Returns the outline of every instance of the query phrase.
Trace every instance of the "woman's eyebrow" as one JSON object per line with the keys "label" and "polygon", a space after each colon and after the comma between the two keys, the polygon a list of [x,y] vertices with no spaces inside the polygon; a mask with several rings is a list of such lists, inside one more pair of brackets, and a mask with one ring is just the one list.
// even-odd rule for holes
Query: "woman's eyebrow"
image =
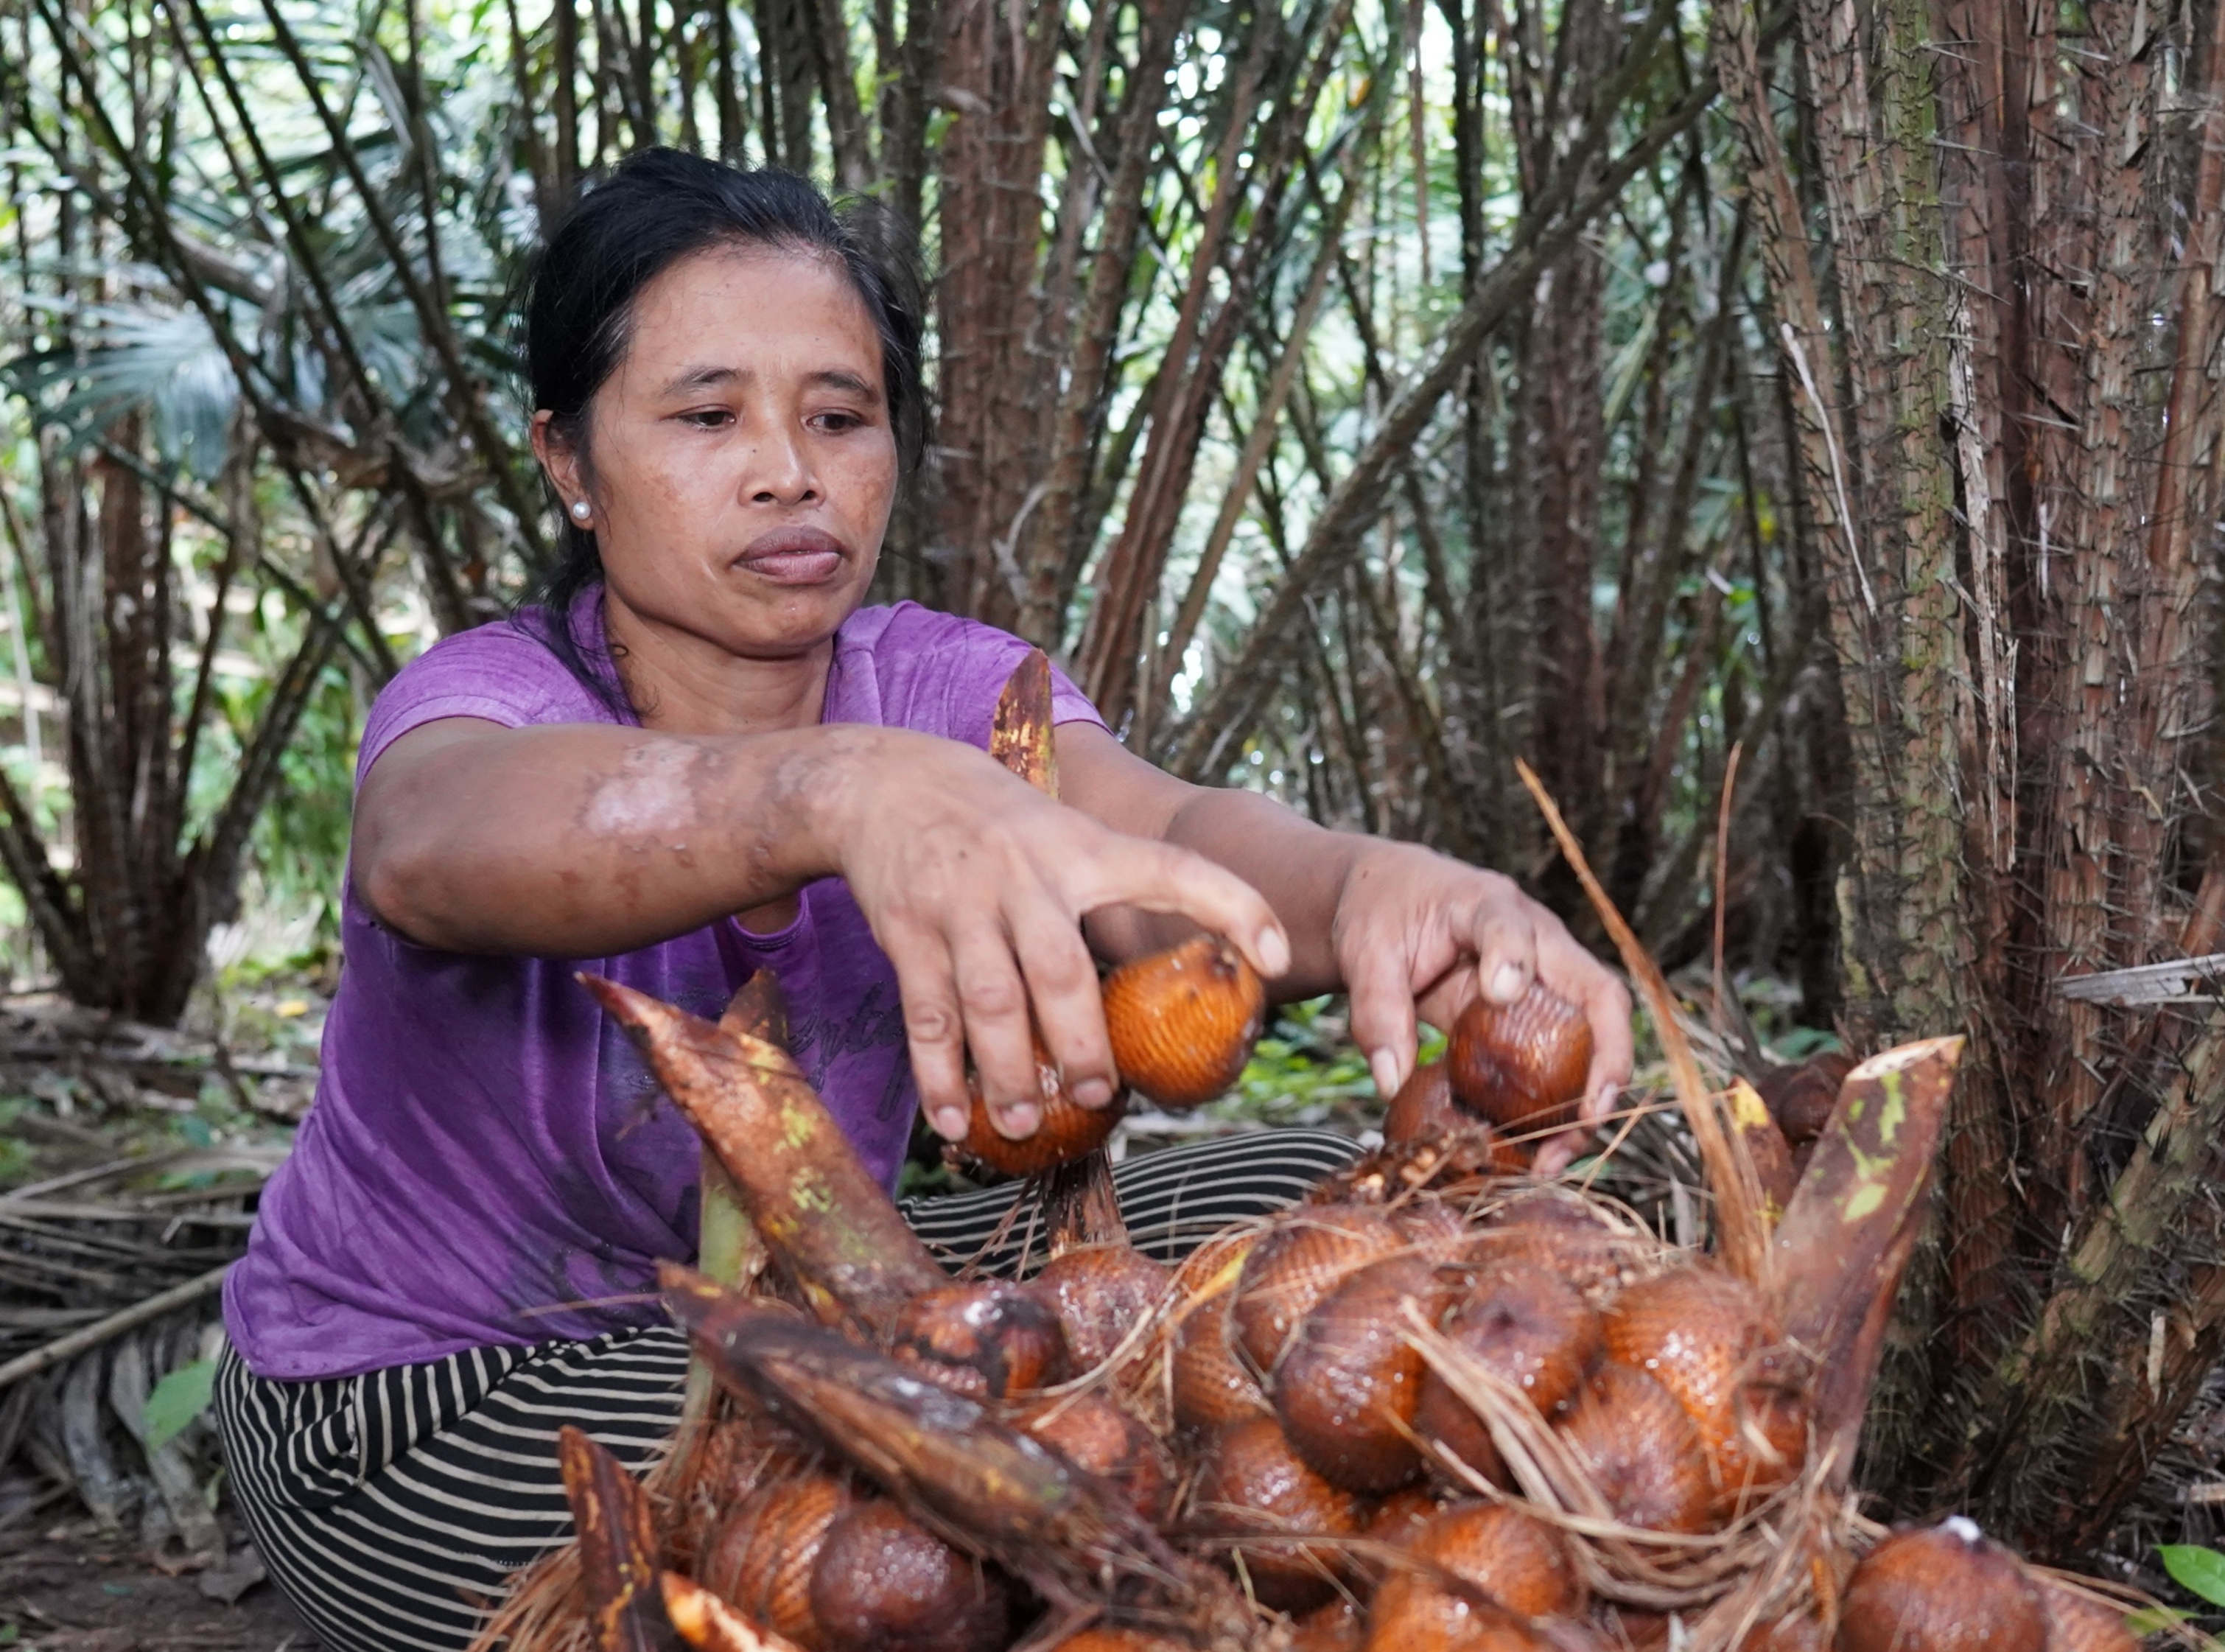
{"label": "woman's eyebrow", "polygon": [[[688,367],[665,382],[661,393],[667,397],[684,396],[708,389],[751,382],[757,376],[752,371],[729,366],[707,364]],[[831,389],[845,394],[878,400],[881,387],[860,375],[843,369],[823,369],[807,375],[804,382],[808,387]]]}
{"label": "woman's eyebrow", "polygon": [[859,375],[845,370],[827,369],[807,376],[806,384],[815,388],[821,387],[834,390],[853,396],[878,399],[881,392],[880,386]]}
{"label": "woman's eyebrow", "polygon": [[755,376],[746,371],[732,367],[707,364],[691,366],[669,378],[662,388],[664,395],[680,395],[736,382],[746,382]]}

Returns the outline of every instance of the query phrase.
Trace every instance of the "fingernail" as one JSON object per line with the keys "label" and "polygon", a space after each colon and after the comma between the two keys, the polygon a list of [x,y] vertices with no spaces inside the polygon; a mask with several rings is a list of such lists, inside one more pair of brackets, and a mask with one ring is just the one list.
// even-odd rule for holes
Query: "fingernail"
{"label": "fingernail", "polygon": [[968,1120],[965,1110],[956,1107],[947,1107],[935,1111],[932,1119],[932,1125],[936,1133],[948,1141],[962,1141],[967,1132]]}
{"label": "fingernail", "polygon": [[995,1121],[999,1133],[1010,1139],[1024,1139],[1034,1134],[1039,1123],[1039,1110],[1034,1104],[1024,1103],[996,1110]]}
{"label": "fingernail", "polygon": [[1279,930],[1268,930],[1261,935],[1257,948],[1265,975],[1271,977],[1279,976],[1288,972],[1290,966],[1290,954],[1288,941]]}
{"label": "fingernail", "polygon": [[1081,1081],[1070,1092],[1074,1101],[1085,1109],[1101,1108],[1109,1102],[1112,1094],[1112,1085],[1106,1080],[1097,1077]]}
{"label": "fingernail", "polygon": [[1381,1096],[1387,1099],[1393,1096],[1398,1088],[1398,1064],[1395,1055],[1390,1049],[1381,1049],[1372,1052],[1369,1058],[1370,1071]]}
{"label": "fingernail", "polygon": [[1494,1001],[1502,1004],[1512,1003],[1522,995],[1526,987],[1525,972],[1517,964],[1507,963],[1500,965],[1490,980],[1489,993]]}

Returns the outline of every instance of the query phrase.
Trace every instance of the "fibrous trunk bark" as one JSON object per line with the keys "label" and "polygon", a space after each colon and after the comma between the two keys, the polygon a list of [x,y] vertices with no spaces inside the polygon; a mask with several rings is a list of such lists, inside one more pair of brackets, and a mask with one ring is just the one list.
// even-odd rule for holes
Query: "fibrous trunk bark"
{"label": "fibrous trunk bark", "polygon": [[1057,365],[1040,328],[1043,159],[1049,127],[1049,86],[1061,43],[1061,9],[1037,0],[960,0],[941,11],[942,98],[955,112],[941,149],[938,403],[943,410],[937,438],[934,537],[927,550],[940,605],[1012,629],[1027,607],[1027,586],[1016,551],[1029,516],[1043,499],[1045,434],[1057,398]]}
{"label": "fibrous trunk bark", "polygon": [[[2183,827],[2195,807],[2184,747],[2210,718],[2202,591],[2214,559],[2219,190],[2225,152],[2216,106],[2219,9],[2195,6],[2166,22],[2133,0],[2066,14],[1985,0],[1799,1],[1799,40],[1813,110],[1813,155],[1787,156],[1747,5],[1718,0],[1715,59],[1753,179],[1749,194],[1797,432],[1802,513],[1822,563],[1847,736],[1847,855],[1840,882],[1847,1031],[1865,1047],[1923,1032],[1968,1031],[1975,1045],[1948,1134],[1942,1203],[1889,1358],[1870,1481],[1903,1502],[1969,1507],[2046,1551],[2065,1554],[2103,1528],[2095,1488],[2120,1499],[2193,1386],[2183,1370],[2221,1338],[2217,1293],[2190,1267],[2204,1246],[2199,1181],[2224,1103],[2208,1029],[2060,997],[2058,979],[2214,947],[2215,926],[2190,918]],[[1820,286],[1810,264],[1795,164],[1820,181],[1829,254]],[[2142,1358],[2158,1324],[2171,1357]]]}

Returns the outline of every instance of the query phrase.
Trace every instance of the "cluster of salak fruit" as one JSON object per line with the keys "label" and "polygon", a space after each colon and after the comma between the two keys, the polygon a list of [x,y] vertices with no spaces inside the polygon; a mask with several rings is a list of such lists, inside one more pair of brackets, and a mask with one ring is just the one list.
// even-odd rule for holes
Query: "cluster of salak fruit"
{"label": "cluster of salak fruit", "polygon": [[[716,1026],[618,986],[590,982],[707,1141],[703,1268],[668,1268],[664,1300],[694,1337],[699,1372],[675,1447],[643,1483],[576,1431],[562,1449],[580,1536],[524,1577],[483,1641],[519,1652],[647,1652],[682,1643],[720,1652],[1283,1652],[1664,1649],[1677,1652],[2127,1652],[2123,1606],[2085,1582],[2038,1573],[1961,1521],[1891,1534],[1860,1518],[1850,1469],[1892,1304],[1919,1229],[1961,1040],[1911,1044],[1848,1069],[1805,1068],[1772,1097],[1708,1093],[1653,964],[1595,889],[1601,912],[1650,1005],[1712,1196],[1713,1254],[1668,1247],[1607,1200],[1529,1176],[1533,1144],[1569,1123],[1592,1058],[1584,1018],[1542,988],[1512,1007],[1475,1006],[1391,1105],[1384,1146],[1279,1218],[1216,1235],[1171,1273],[1126,1242],[1100,1150],[1123,1106],[1078,1108],[1039,1052],[1043,1126],[1017,1143],[996,1133],[977,1096],[968,1153],[1031,1182],[1029,1210],[1055,1254],[1025,1284],[947,1275],[902,1219],[783,1049],[769,975],[746,986]],[[1116,1063],[1129,1085],[1166,1107],[1196,1105],[1232,1085],[1260,1030],[1265,994],[1233,949],[1209,937],[1112,972],[1102,989]],[[1037,651],[1015,672],[997,708],[990,750],[1015,773],[1055,796],[1049,666]],[[1580,877],[1582,854],[1538,798]]]}
{"label": "cluster of salak fruit", "polygon": [[[686,1644],[726,1652],[1195,1651],[1208,1648],[1539,1649],[1691,1646],[1731,1652],[2111,1652],[2133,1645],[2120,1607],[2026,1566],[1962,1521],[1888,1536],[1855,1517],[1844,1472],[1918,1187],[1844,1196],[1820,1217],[1793,1199],[1778,1236],[1801,1250],[1765,1281],[1661,1242],[1605,1200],[1523,1176],[1528,1142],[1566,1123],[1590,1062],[1583,1018],[1540,988],[1512,1008],[1478,1005],[1395,1106],[1385,1146],[1277,1219],[1221,1233],[1171,1272],[1131,1246],[1087,1187],[1047,1215],[1056,1254],[1026,1283],[946,1275],[864,1171],[821,1102],[743,1001],[716,1027],[618,986],[593,982],[726,1168],[762,1242],[761,1269],[730,1287],[673,1268],[665,1296],[724,1390],[643,1487],[580,1434],[565,1446],[581,1540],[524,1587],[497,1628],[521,1652]],[[1208,937],[1112,974],[1104,1000],[1124,1078],[1164,1105],[1220,1094],[1258,1032],[1263,994],[1234,952]],[[1924,1045],[1859,1068],[1807,1157],[1818,1188],[1883,1151],[1861,1137],[1865,1112],[1926,1153],[1953,1050]],[[1100,1117],[1068,1102],[1046,1078],[1046,1129],[1068,1159],[1102,1141]],[[1034,1171],[1051,1162],[979,1125],[982,1158]]]}

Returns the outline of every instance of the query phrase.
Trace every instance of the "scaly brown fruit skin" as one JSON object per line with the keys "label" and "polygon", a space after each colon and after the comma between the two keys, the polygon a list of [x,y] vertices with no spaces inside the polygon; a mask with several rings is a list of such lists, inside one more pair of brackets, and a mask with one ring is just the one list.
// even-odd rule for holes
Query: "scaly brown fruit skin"
{"label": "scaly brown fruit skin", "polygon": [[1840,1052],[1825,1052],[1794,1066],[1772,1069],[1754,1086],[1791,1147],[1797,1147],[1812,1141],[1822,1134],[1836,1103],[1841,1085],[1855,1064],[1851,1057]]}
{"label": "scaly brown fruit skin", "polygon": [[1174,1277],[1170,1269],[1128,1244],[1081,1245],[1056,1255],[1029,1282],[1029,1289],[1053,1307],[1065,1337],[1073,1371],[1078,1375],[1093,1370],[1108,1360],[1131,1332],[1165,1300]]}
{"label": "scaly brown fruit skin", "polygon": [[[1602,1347],[1599,1316],[1567,1283],[1537,1263],[1519,1260],[1478,1270],[1477,1283],[1443,1323],[1444,1334],[1494,1376],[1528,1395],[1543,1417],[1551,1420],[1574,1396]],[[1501,1460],[1481,1420],[1433,1369],[1423,1379],[1414,1420],[1417,1433],[1442,1446],[1495,1484],[1507,1484]]]}
{"label": "scaly brown fruit skin", "polygon": [[[1564,1541],[1552,1528],[1516,1505],[1467,1501],[1443,1508],[1411,1541],[1409,1552],[1483,1592],[1491,1600],[1519,1617],[1572,1616],[1583,1611],[1587,1597]],[[1379,1593],[1384,1598],[1411,1588],[1436,1589],[1439,1585],[1423,1572],[1401,1572],[1386,1579]]]}
{"label": "scaly brown fruit skin", "polygon": [[2105,1606],[2043,1578],[2037,1582],[2049,1626],[2048,1652],[2138,1652],[2140,1642],[2126,1625],[2126,1611]]}
{"label": "scaly brown fruit skin", "polygon": [[1131,962],[1112,971],[1102,983],[1101,994],[1107,1032],[1116,1066],[1124,1080],[1166,1109],[1187,1109],[1216,1099],[1228,1090],[1239,1077],[1265,1024],[1265,993],[1258,978],[1228,942],[1202,935],[1165,951]]}
{"label": "scaly brown fruit skin", "polygon": [[1000,1172],[1013,1175],[1031,1175],[1087,1155],[1107,1140],[1125,1111],[1125,1096],[1117,1096],[1103,1108],[1084,1109],[1068,1094],[1057,1067],[1038,1038],[1034,1044],[1041,1112],[1038,1128],[1026,1138],[1012,1139],[997,1131],[977,1080],[969,1084],[970,1113],[967,1133],[958,1151]]}
{"label": "scaly brown fruit skin", "polygon": [[1395,1590],[1387,1583],[1370,1611],[1366,1652],[1550,1652],[1551,1643],[1505,1610],[1436,1586]]}
{"label": "scaly brown fruit skin", "polygon": [[1528,1172],[1534,1157],[1536,1142],[1509,1141],[1481,1115],[1460,1105],[1453,1095],[1444,1059],[1422,1064],[1391,1098],[1382,1128],[1385,1146],[1461,1137],[1485,1144],[1476,1158],[1478,1167],[1496,1175],[1512,1177]]}
{"label": "scaly brown fruit skin", "polygon": [[1310,1467],[1346,1490],[1372,1493],[1387,1492],[1417,1477],[1423,1464],[1413,1439],[1413,1418],[1426,1366],[1407,1337],[1407,1305],[1418,1309],[1425,1323],[1436,1321],[1451,1292],[1423,1255],[1390,1256],[1353,1272],[1309,1315],[1272,1374],[1273,1401],[1288,1439]]}
{"label": "scaly brown fruit skin", "polygon": [[1475,1266],[1525,1261],[1540,1266],[1567,1282],[1595,1306],[1632,1281],[1632,1243],[1624,1233],[1579,1197],[1547,1187],[1517,1197],[1495,1211],[1476,1229],[1469,1255]]}
{"label": "scaly brown fruit skin", "polygon": [[810,1603],[830,1652],[997,1652],[1007,1643],[1010,1611],[1007,1589],[1002,1579],[918,1526],[891,1503],[876,1502],[859,1506],[834,1524],[827,1537],[813,1575]]}
{"label": "scaly brown fruit skin", "polygon": [[696,1569],[697,1580],[751,1619],[793,1642],[808,1652],[824,1652],[824,1642],[810,1609],[811,1578],[828,1530],[852,1506],[853,1498],[845,1482],[824,1473],[808,1473],[760,1488],[722,1519]]}
{"label": "scaly brown fruit skin", "polygon": [[[1440,1505],[1427,1486],[1416,1484],[1391,1492],[1377,1502],[1366,1519],[1362,1534],[1368,1544],[1403,1550],[1439,1511]],[[1369,1548],[1355,1552],[1347,1584],[1365,1601],[1396,1563]]]}
{"label": "scaly brown fruit skin", "polygon": [[1243,1267],[1258,1233],[1239,1231],[1216,1236],[1195,1251],[1176,1273],[1174,1292],[1177,1314],[1170,1355],[1171,1403],[1176,1423],[1184,1430],[1207,1433],[1244,1417],[1266,1414],[1271,1408],[1257,1377],[1235,1350],[1230,1317]]}
{"label": "scaly brown fruit skin", "polygon": [[[1232,1422],[1214,1436],[1198,1467],[1190,1501],[1190,1522],[1201,1531],[1280,1533],[1347,1539],[1359,1532],[1363,1500],[1321,1477],[1296,1455],[1272,1416]],[[1261,1603],[1280,1611],[1301,1613],[1323,1603],[1335,1592],[1333,1579],[1346,1569],[1340,1551],[1287,1543],[1247,1545],[1239,1539],[1230,1545],[1239,1550],[1254,1595]]]}
{"label": "scaly brown fruit skin", "polygon": [[1475,1121],[1474,1116],[1467,1114],[1454,1102],[1445,1062],[1442,1058],[1418,1065],[1389,1102],[1382,1129],[1386,1145],[1443,1135]]}
{"label": "scaly brown fruit skin", "polygon": [[1068,1373],[1068,1352],[1057,1316],[1050,1306],[1023,1287],[992,1280],[948,1284],[918,1294],[898,1312],[891,1333],[891,1357],[941,1385],[969,1397],[998,1399],[1036,1390],[1063,1380]]}
{"label": "scaly brown fruit skin", "polygon": [[2014,1554],[1984,1538],[1975,1523],[1956,1516],[1933,1527],[1899,1533],[1880,1544],[1854,1570],[1844,1595],[1835,1645],[1837,1652],[2049,1652],[2048,1616],[2038,1586]]}
{"label": "scaly brown fruit skin", "polygon": [[1739,1644],[1738,1652],[1825,1652],[1829,1642],[1820,1623],[1810,1616],[1783,1618],[1776,1623],[1757,1626]]}
{"label": "scaly brown fruit skin", "polygon": [[1540,984],[1534,984],[1523,998],[1508,1006],[1478,998],[1456,1020],[1448,1043],[1446,1066],[1453,1096],[1464,1109],[1499,1127],[1517,1133],[1557,1129],[1574,1122],[1594,1052],[1589,1023],[1581,1009]]}
{"label": "scaly brown fruit skin", "polygon": [[1442,1506],[1426,1488],[1410,1485],[1387,1495],[1378,1503],[1366,1526],[1365,1535],[1372,1541],[1404,1548],[1439,1513]]}
{"label": "scaly brown fruit skin", "polygon": [[1716,1492],[1715,1513],[1727,1521],[1791,1482],[1804,1462],[1807,1445],[1805,1397],[1782,1371],[1788,1361],[1765,1304],[1751,1286],[1721,1268],[1702,1262],[1629,1287],[1604,1311],[1601,1320],[1607,1357],[1653,1376],[1676,1398],[1699,1428]]}
{"label": "scaly brown fruit skin", "polygon": [[1665,1532],[1696,1534],[1709,1529],[1715,1491],[1697,1427],[1666,1389],[1643,1371],[1610,1361],[1595,1369],[1557,1429],[1597,1485],[1616,1518],[1627,1524]]}
{"label": "scaly brown fruit skin", "polygon": [[1466,1258],[1472,1245],[1474,1231],[1457,1206],[1442,1199],[1422,1199],[1391,1210],[1393,1225],[1405,1245],[1436,1266],[1455,1267]]}
{"label": "scaly brown fruit skin", "polygon": [[1037,1401],[1014,1415],[1014,1424],[1075,1465],[1120,1488],[1144,1518],[1155,1525],[1163,1522],[1170,1509],[1178,1475],[1174,1460],[1163,1443],[1144,1425],[1101,1393],[1089,1392]]}
{"label": "scaly brown fruit skin", "polygon": [[1338,1598],[1305,1615],[1294,1624],[1288,1652],[1362,1652],[1366,1638],[1366,1619],[1360,1607],[1350,1599]]}
{"label": "scaly brown fruit skin", "polygon": [[1261,1372],[1271,1370],[1306,1318],[1353,1272],[1400,1249],[1404,1242],[1391,1217],[1381,1207],[1361,1205],[1300,1206],[1284,1217],[1253,1244],[1245,1262],[1231,1316],[1235,1344]]}

